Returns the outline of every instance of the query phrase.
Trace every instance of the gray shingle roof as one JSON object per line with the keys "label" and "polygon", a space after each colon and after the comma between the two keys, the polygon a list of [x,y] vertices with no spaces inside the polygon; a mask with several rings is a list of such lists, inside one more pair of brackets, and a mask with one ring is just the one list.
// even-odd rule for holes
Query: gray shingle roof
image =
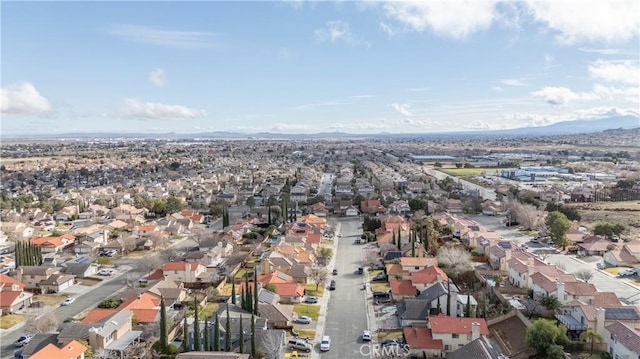
{"label": "gray shingle roof", "polygon": [[605,327],[611,334],[612,337],[626,348],[635,353],[640,355],[640,334],[636,331],[624,324],[620,322],[615,322]]}
{"label": "gray shingle roof", "polygon": [[446,359],[467,359],[471,358],[476,359],[508,359],[508,357],[504,356],[497,345],[493,343],[488,339],[481,336],[458,349],[448,355]]}

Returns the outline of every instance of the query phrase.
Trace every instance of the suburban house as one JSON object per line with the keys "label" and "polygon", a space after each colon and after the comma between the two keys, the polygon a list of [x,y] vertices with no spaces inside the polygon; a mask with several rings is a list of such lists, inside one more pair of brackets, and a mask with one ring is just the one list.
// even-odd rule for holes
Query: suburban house
{"label": "suburban house", "polygon": [[89,329],[89,343],[94,350],[100,349],[113,350],[119,349],[133,343],[140,335],[142,331],[132,331],[132,326],[133,312],[127,309],[123,309],[112,315],[106,318]]}
{"label": "suburban house", "polygon": [[608,249],[608,248],[612,243],[603,237],[595,235],[590,237],[584,238],[583,242],[577,244],[580,249],[585,255],[592,256],[603,256]]}
{"label": "suburban house", "polygon": [[443,344],[443,351],[448,353],[454,351],[459,348],[480,337],[489,335],[489,330],[486,322],[484,318],[468,318],[441,316],[433,316],[428,318],[427,328],[431,329],[432,339],[441,340]]}
{"label": "suburban house", "polygon": [[594,328],[594,331],[606,338],[605,327],[615,322],[619,322],[635,328],[640,325],[640,310],[634,306],[623,306],[618,303],[614,303],[603,306],[587,305],[575,303],[575,305],[571,304],[563,307],[560,312],[555,315],[558,320],[567,328],[569,337],[578,337],[581,332],[585,331],[589,327]]}
{"label": "suburban house", "polygon": [[434,339],[430,328],[424,327],[403,327],[403,334],[406,342],[410,349],[410,353],[420,356],[422,355],[426,355],[426,357],[442,357],[444,346],[442,339]]}
{"label": "suburban house", "polygon": [[189,283],[193,283],[197,282],[199,277],[206,272],[206,267],[198,262],[175,261],[173,262],[168,262],[164,263],[161,269],[165,277],[169,278],[175,281],[179,281]]}
{"label": "suburban house", "polygon": [[55,345],[50,343],[29,357],[29,359],[85,359],[84,353],[87,348],[78,341],[74,340],[61,347]]}
{"label": "suburban house", "polygon": [[603,256],[604,262],[612,266],[626,266],[630,267],[637,266],[640,261],[640,240],[635,240],[627,243],[610,251],[605,252]]}
{"label": "suburban house", "polygon": [[520,288],[532,288],[533,283],[531,278],[534,273],[540,271],[542,267],[547,267],[548,265],[527,252],[521,251],[513,251],[511,259],[507,262],[508,272],[508,281],[513,285]]}
{"label": "suburban house", "polygon": [[471,358],[476,359],[508,359],[508,357],[504,355],[498,346],[486,337],[482,336],[474,340],[452,352],[447,355],[447,359],[467,359]]}
{"label": "suburban house", "polygon": [[0,309],[3,315],[14,313],[19,310],[30,305],[32,301],[33,295],[32,293],[23,291],[26,285],[17,280],[4,274],[0,274]]}
{"label": "suburban house", "polygon": [[[420,271],[428,267],[433,266],[437,266],[437,259],[433,257],[400,257],[400,264],[402,268],[402,271],[410,275],[411,273]],[[409,279],[408,277],[404,279]]]}
{"label": "suburban house", "polygon": [[43,253],[57,253],[74,244],[75,240],[75,236],[68,233],[61,236],[37,237],[31,238],[28,242],[34,245],[40,247]]}
{"label": "suburban house", "polygon": [[72,286],[75,282],[75,276],[61,273],[62,268],[49,266],[21,266],[16,269],[16,279],[26,284],[25,289],[30,291],[47,293],[48,292],[60,292]]}
{"label": "suburban house", "polygon": [[603,338],[608,347],[608,351],[612,358],[640,358],[640,330],[636,327],[631,326],[617,321],[605,326],[606,334]]}
{"label": "suburban house", "polygon": [[436,265],[432,265],[415,272],[411,272],[409,277],[412,285],[420,292],[425,290],[434,284],[440,282],[444,281],[448,281],[448,277],[444,271]]}
{"label": "suburban house", "polygon": [[401,300],[405,298],[412,298],[416,296],[418,292],[414,286],[411,280],[399,279],[391,279],[389,282],[391,287],[391,291],[392,295],[395,300]]}

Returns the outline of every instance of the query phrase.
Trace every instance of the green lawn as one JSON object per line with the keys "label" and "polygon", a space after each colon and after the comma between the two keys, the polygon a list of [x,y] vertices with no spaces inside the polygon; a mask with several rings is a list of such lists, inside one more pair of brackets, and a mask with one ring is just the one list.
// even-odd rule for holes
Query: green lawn
{"label": "green lawn", "polygon": [[373,270],[369,272],[371,277],[373,277],[381,273],[383,273],[383,270]]}
{"label": "green lawn", "polygon": [[620,271],[624,269],[628,269],[625,267],[609,267],[611,268],[607,268],[603,270],[606,271],[606,272],[615,276],[617,276]]}
{"label": "green lawn", "polygon": [[318,290],[316,290],[316,284],[314,283],[310,283],[305,286],[305,288],[307,295],[321,297],[323,296],[325,288],[326,287],[322,284],[318,286]]}
{"label": "green lawn", "polygon": [[317,320],[319,315],[320,307],[319,305],[303,304],[295,304],[293,308],[293,312],[300,316],[307,316],[311,318],[313,320]]}
{"label": "green lawn", "polygon": [[244,268],[240,268],[237,272],[235,276],[235,278],[245,278],[246,275],[253,276],[253,271],[250,271]]}
{"label": "green lawn", "polygon": [[[202,319],[211,317],[214,312],[218,309],[218,303],[208,303],[203,307],[199,308],[199,317],[202,321]],[[186,314],[186,315],[190,317],[194,316],[194,310],[188,310]]]}

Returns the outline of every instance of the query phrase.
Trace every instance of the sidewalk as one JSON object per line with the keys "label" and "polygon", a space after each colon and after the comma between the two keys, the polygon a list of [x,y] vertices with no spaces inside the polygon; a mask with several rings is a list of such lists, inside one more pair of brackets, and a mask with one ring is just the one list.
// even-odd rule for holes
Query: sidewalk
{"label": "sidewalk", "polygon": [[[328,290],[325,290],[323,295],[320,299],[319,303],[321,307],[316,325],[315,331],[317,340],[319,342],[324,334],[325,325],[326,319],[326,314],[328,311],[328,304],[332,291]],[[337,236],[337,234],[340,233],[341,223],[337,223],[334,233],[335,233],[332,247],[333,251],[333,255],[330,260],[328,265],[326,266],[327,270],[331,270],[335,267],[335,263],[337,254],[337,242],[343,239]],[[315,347],[316,339],[313,343],[314,347],[314,350],[312,350],[309,356],[312,359],[319,359],[322,355],[317,351]]]}

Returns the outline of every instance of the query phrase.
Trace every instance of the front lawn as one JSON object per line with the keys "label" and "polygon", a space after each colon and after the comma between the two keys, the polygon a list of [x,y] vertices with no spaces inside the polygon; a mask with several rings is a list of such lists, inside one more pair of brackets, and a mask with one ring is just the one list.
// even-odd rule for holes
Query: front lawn
{"label": "front lawn", "polygon": [[317,333],[313,330],[295,330],[296,333],[299,337],[304,338],[309,338],[311,341],[315,339],[315,334]]}
{"label": "front lawn", "polygon": [[[218,303],[207,303],[204,307],[200,307],[199,310],[199,317],[201,320],[205,318],[210,318],[217,309],[218,309],[219,305]],[[185,314],[189,317],[193,317],[194,315],[194,310],[190,309]]]}
{"label": "front lawn", "polygon": [[293,308],[293,312],[299,316],[307,316],[313,320],[317,320],[319,315],[320,307],[319,305],[301,304],[295,304]]}
{"label": "front lawn", "polygon": [[316,291],[316,283],[306,284],[305,289],[307,295],[311,296],[322,297],[325,289],[325,286],[321,284]]}
{"label": "front lawn", "polygon": [[39,301],[44,303],[45,305],[50,306],[55,306],[59,304],[66,299],[66,296],[58,294],[41,294],[39,295],[34,295],[32,301],[34,302]]}
{"label": "front lawn", "polygon": [[3,329],[8,329],[15,325],[24,321],[25,319],[25,315],[19,314],[10,314],[8,315],[2,315],[0,318],[0,328]]}
{"label": "front lawn", "polygon": [[369,272],[371,277],[373,277],[379,274],[383,273],[383,270],[373,270]]}
{"label": "front lawn", "polygon": [[240,278],[244,279],[247,275],[251,278],[253,275],[253,271],[248,270],[244,268],[240,268],[237,272],[235,276],[235,278]]}
{"label": "front lawn", "polygon": [[78,284],[85,286],[93,286],[101,282],[102,282],[102,278],[76,278],[77,285]]}
{"label": "front lawn", "polygon": [[391,287],[389,283],[379,283],[375,282],[377,283],[371,283],[371,290],[374,291],[390,291],[391,289]]}
{"label": "front lawn", "polygon": [[403,335],[403,331],[401,330],[394,330],[390,331],[378,332],[378,341],[381,342],[388,339],[397,339],[402,337]]}
{"label": "front lawn", "polygon": [[603,270],[610,274],[616,276],[619,274],[617,273],[624,269],[628,269],[624,267],[610,267]]}

